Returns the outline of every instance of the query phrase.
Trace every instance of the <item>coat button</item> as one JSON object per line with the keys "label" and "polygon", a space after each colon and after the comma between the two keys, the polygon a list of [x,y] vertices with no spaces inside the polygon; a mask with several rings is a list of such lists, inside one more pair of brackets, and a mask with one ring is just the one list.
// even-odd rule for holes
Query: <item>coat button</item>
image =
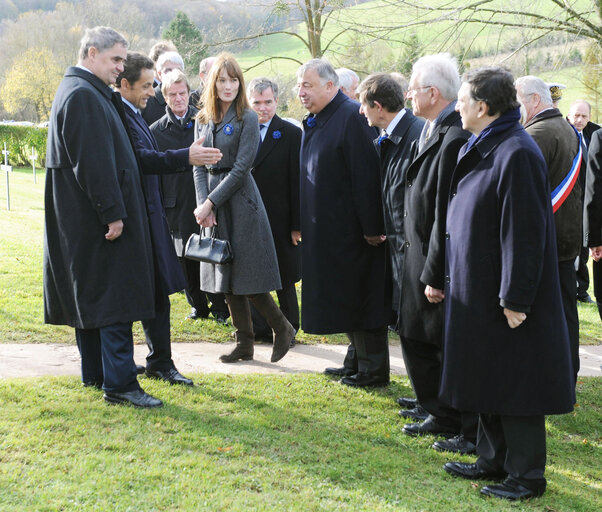
{"label": "coat button", "polygon": [[404,244],[406,248],[410,247],[410,242],[408,241],[406,242],[404,243],[406,244]]}
{"label": "coat button", "polygon": [[413,181],[409,180],[407,182],[407,187],[410,188],[412,187],[412,182]]}
{"label": "coat button", "polygon": [[408,214],[407,210],[404,210],[403,215],[405,217],[409,216],[408,215]]}
{"label": "coat button", "polygon": [[445,239],[448,240],[450,239],[450,234],[451,233],[447,232],[445,234]]}
{"label": "coat button", "polygon": [[448,284],[450,283],[450,279],[449,275],[446,275],[445,278],[445,283]]}
{"label": "coat button", "polygon": [[455,197],[457,193],[457,192],[455,189],[451,191],[451,197]]}

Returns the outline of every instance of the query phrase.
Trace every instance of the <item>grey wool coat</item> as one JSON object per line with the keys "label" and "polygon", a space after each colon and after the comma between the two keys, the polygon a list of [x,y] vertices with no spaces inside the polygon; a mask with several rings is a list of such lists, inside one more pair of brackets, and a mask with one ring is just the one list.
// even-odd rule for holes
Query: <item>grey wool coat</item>
{"label": "grey wool coat", "polygon": [[276,252],[268,219],[261,197],[251,173],[251,169],[260,140],[258,119],[256,113],[249,109],[245,110],[241,120],[237,119],[234,102],[220,123],[197,124],[195,128],[195,139],[205,137],[205,145],[219,148],[224,156],[216,167],[232,169],[227,173],[210,175],[205,167],[195,167],[193,172],[198,206],[208,198],[213,202],[217,218],[216,237],[230,241],[233,254],[233,263],[225,265],[201,264],[201,290],[212,293],[228,293],[238,295],[247,295],[267,292],[281,288]]}

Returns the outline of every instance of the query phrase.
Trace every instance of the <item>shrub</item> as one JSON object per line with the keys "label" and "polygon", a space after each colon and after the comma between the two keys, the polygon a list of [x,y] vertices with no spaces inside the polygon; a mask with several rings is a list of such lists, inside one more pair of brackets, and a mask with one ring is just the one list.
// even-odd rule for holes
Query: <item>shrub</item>
{"label": "shrub", "polygon": [[[8,125],[0,125],[0,150],[4,149],[5,142],[9,153],[9,164],[16,167],[21,166],[31,166],[31,162],[30,158],[32,145],[34,147],[38,157],[36,161],[36,167],[45,167],[46,147],[47,133],[49,129],[30,126]],[[0,153],[2,163],[4,163],[4,157]]]}

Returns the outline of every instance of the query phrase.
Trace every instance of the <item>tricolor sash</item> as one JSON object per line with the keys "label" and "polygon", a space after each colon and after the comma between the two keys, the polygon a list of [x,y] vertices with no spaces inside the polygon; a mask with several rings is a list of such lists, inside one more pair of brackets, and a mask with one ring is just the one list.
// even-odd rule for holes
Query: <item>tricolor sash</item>
{"label": "tricolor sash", "polygon": [[566,176],[558,186],[553,190],[551,195],[553,211],[555,213],[560,207],[562,205],[573,189],[579,175],[582,158],[582,143],[581,134],[573,127],[578,136],[579,142],[579,148],[577,154],[573,160],[571,168]]}

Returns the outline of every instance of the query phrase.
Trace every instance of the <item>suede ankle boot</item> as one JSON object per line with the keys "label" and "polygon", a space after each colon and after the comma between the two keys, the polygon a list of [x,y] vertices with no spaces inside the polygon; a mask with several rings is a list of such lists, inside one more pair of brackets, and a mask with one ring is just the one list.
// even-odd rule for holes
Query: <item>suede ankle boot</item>
{"label": "suede ankle boot", "polygon": [[252,304],[263,317],[274,332],[274,338],[273,349],[271,357],[271,362],[276,362],[283,358],[289,350],[291,341],[295,338],[296,331],[286,318],[269,293],[250,295],[248,297]]}
{"label": "suede ankle boot", "polygon": [[253,359],[254,351],[254,335],[252,325],[251,315],[248,300],[246,296],[226,294],[226,299],[233,325],[236,329],[235,335],[236,339],[236,346],[230,353],[220,356],[220,360],[225,363],[231,363],[240,360],[248,361]]}

